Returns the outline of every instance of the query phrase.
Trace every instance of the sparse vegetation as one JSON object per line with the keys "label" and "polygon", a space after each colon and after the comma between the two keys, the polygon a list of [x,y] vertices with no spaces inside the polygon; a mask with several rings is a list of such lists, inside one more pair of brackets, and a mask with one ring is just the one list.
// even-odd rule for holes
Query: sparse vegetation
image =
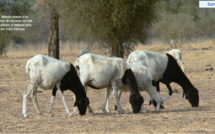
{"label": "sparse vegetation", "polygon": [[[214,39],[215,33],[215,18],[214,9],[198,9],[198,0],[118,0],[106,1],[96,0],[92,1],[86,0],[0,0],[0,15],[28,15],[33,20],[32,26],[22,33],[18,32],[0,31],[0,55],[2,56],[4,50],[7,49],[7,56],[0,58],[0,133],[214,133],[215,103],[214,95],[215,83],[214,71],[215,65],[215,43]],[[182,51],[184,65],[186,69],[185,73],[192,81],[199,91],[200,103],[198,108],[191,108],[189,102],[182,98],[182,90],[178,85],[172,84],[172,88],[176,91],[169,100],[165,102],[165,109],[155,115],[153,107],[148,105],[149,100],[149,96],[143,92],[144,102],[145,107],[151,111],[146,114],[131,114],[128,112],[130,107],[128,97],[130,93],[124,93],[121,98],[121,104],[125,111],[125,114],[118,114],[114,110],[114,97],[110,96],[110,106],[111,114],[104,114],[101,110],[102,103],[104,99],[105,90],[98,91],[89,89],[88,94],[91,104],[96,115],[87,114],[86,116],[79,116],[69,117],[61,111],[65,110],[58,93],[55,102],[56,116],[51,118],[48,113],[49,103],[44,103],[50,101],[51,91],[38,92],[38,100],[43,102],[42,110],[46,112],[42,116],[38,116],[31,102],[28,100],[30,118],[24,120],[21,114],[22,104],[22,94],[26,89],[29,82],[29,77],[25,72],[25,66],[27,59],[37,54],[48,54],[48,44],[50,25],[50,9],[47,2],[52,2],[59,14],[59,25],[60,59],[74,63],[77,58],[78,51],[83,48],[88,48],[90,52],[107,56],[118,56],[126,58],[126,54],[129,54],[131,50],[143,49],[163,53],[173,47],[179,47]],[[69,108],[74,106],[73,94],[70,92],[65,92]],[[166,87],[161,84],[161,97],[164,97],[167,93]],[[170,39],[172,39],[176,42],[170,47]],[[77,19],[76,23],[69,21]],[[153,27],[149,27],[151,23]]]}
{"label": "sparse vegetation", "polygon": [[[94,1],[94,4],[87,1],[66,0],[58,1],[56,0],[52,3],[60,15],[59,22],[59,28],[60,36],[59,34],[60,43],[68,41],[73,43],[76,42],[85,42],[90,48],[94,44],[99,44],[99,49],[104,47],[108,48],[111,54],[117,56],[127,55],[138,43],[146,41],[146,44],[155,40],[161,41],[165,44],[170,44],[170,40],[173,39],[175,43],[174,47],[181,47],[184,43],[191,42],[195,42],[202,40],[213,39],[215,34],[214,35],[215,28],[214,24],[215,20],[214,13],[214,9],[199,9],[197,0],[174,0],[148,1],[146,0],[141,3],[137,2],[140,0],[130,2],[128,1],[114,1],[109,3],[102,1]],[[33,20],[32,27],[28,28],[23,34],[13,33],[7,41],[14,41],[18,39],[24,40],[26,46],[29,44],[36,44],[44,42],[48,44],[50,25],[49,27],[50,21],[50,11],[47,0],[29,1],[23,0],[18,2],[17,6],[24,1],[23,8],[17,8],[21,10],[17,14],[17,15],[23,12],[27,13],[29,17]],[[10,44],[10,42],[0,43],[4,46]],[[124,45],[117,48],[115,44],[124,44]],[[2,33],[1,30],[0,38],[4,37]],[[0,4],[0,11],[3,9]],[[9,11],[9,7],[5,12]],[[152,23],[152,27],[148,27],[151,25]]]}
{"label": "sparse vegetation", "polygon": [[[118,114],[114,110],[115,101],[112,94],[109,101],[111,114],[104,114],[100,107],[103,106],[105,90],[98,91],[89,89],[88,94],[91,104],[96,115],[88,114],[85,116],[74,115],[74,117],[68,117],[66,113],[59,94],[57,94],[55,104],[55,117],[50,117],[48,111],[49,107],[49,103],[44,103],[50,101],[51,92],[45,90],[41,93],[38,93],[38,98],[39,102],[44,104],[41,108],[44,112],[42,116],[38,116],[34,107],[30,99],[28,102],[29,119],[23,119],[22,114],[22,94],[26,89],[29,82],[29,77],[25,72],[24,68],[27,60],[28,59],[36,54],[48,52],[38,49],[34,49],[25,50],[24,48],[16,51],[9,50],[8,57],[0,60],[0,66],[4,66],[4,68],[0,68],[1,71],[0,76],[0,109],[1,107],[0,116],[1,120],[0,125],[0,133],[72,133],[198,133],[215,133],[214,127],[215,107],[214,93],[215,83],[214,70],[205,70],[209,65],[214,68],[215,66],[214,58],[215,54],[215,47],[212,40],[204,42],[184,44],[181,48],[186,69],[185,71],[186,75],[192,80],[194,85],[198,88],[200,97],[200,106],[197,108],[191,108],[189,102],[182,98],[182,90],[177,84],[171,84],[173,88],[178,90],[178,93],[173,93],[172,97],[164,103],[165,109],[158,114],[155,115],[153,106],[149,106],[148,103],[150,98],[147,93],[142,92],[144,99],[144,106],[151,111],[145,114],[144,113],[136,114],[129,114],[129,101],[128,99],[129,93],[125,93],[123,94],[120,102],[125,111],[125,114]],[[74,64],[77,55],[80,49],[78,45],[74,45],[71,52],[68,50],[70,42],[67,46],[62,46],[62,55],[61,59],[69,61]],[[134,48],[136,49],[144,49],[163,53],[171,48],[167,45],[163,45],[160,43],[143,46],[141,43]],[[73,95],[71,92],[65,92],[69,108],[72,108],[74,104]],[[165,86],[161,85],[161,97],[165,97],[168,91],[167,91]],[[10,67],[13,63],[16,69],[16,75],[11,75]],[[99,49],[92,49],[91,52],[103,55],[105,54]],[[34,48],[34,46],[30,46],[29,48]],[[37,89],[40,91],[43,89]],[[85,44],[80,45],[85,46]]]}

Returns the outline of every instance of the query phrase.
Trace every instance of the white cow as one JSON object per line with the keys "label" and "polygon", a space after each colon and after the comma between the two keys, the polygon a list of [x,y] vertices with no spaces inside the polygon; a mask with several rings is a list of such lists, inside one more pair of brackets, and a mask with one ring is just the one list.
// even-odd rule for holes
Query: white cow
{"label": "white cow", "polygon": [[[150,98],[150,103],[155,101],[157,104],[157,106],[155,106],[155,110],[158,111],[160,111],[160,107],[161,103],[163,103],[162,97],[161,99],[159,92],[156,89],[156,85],[155,81],[154,81],[152,76],[147,67],[141,66],[140,66],[133,64],[128,63],[128,64],[132,70],[132,71],[134,74],[137,81],[139,90],[142,91],[146,91],[149,95],[151,99]],[[120,90],[119,94],[119,98],[120,98],[123,90]],[[147,111],[143,106],[142,109],[143,112],[147,112]],[[132,108],[131,111],[132,113]]]}
{"label": "white cow", "polygon": [[165,84],[169,90],[169,94],[163,99],[163,101],[167,99],[168,97],[172,95],[172,89],[170,85],[171,81],[179,84],[183,89],[183,95],[186,95],[186,100],[187,98],[193,107],[198,107],[199,103],[199,98],[198,91],[192,84],[181,69],[175,59],[169,54],[161,54],[154,52],[142,50],[137,50],[133,52],[128,56],[127,62],[130,63],[142,66],[146,66],[151,74],[156,83],[158,91],[160,91],[159,85],[159,81]]}
{"label": "white cow", "polygon": [[80,112],[80,115],[84,115],[86,113],[86,109],[89,103],[89,99],[86,96],[83,85],[81,83],[76,71],[74,67],[71,63],[65,61],[61,61],[44,55],[37,55],[32,58],[28,60],[25,69],[26,69],[26,73],[29,73],[30,77],[30,81],[29,85],[27,89],[23,94],[23,116],[27,118],[27,112],[26,108],[27,102],[27,97],[31,91],[33,91],[32,96],[32,100],[38,114],[42,113],[39,107],[37,100],[37,88],[39,87],[45,90],[52,89],[53,89],[51,100],[50,111],[53,117],[53,112],[52,112],[54,100],[55,100],[56,92],[59,89],[62,99],[66,109],[66,111],[71,117],[72,115],[69,110],[65,100],[64,91],[66,90],[70,90],[74,93],[76,97],[76,102],[75,100],[74,106],[77,106]]}
{"label": "white cow", "polygon": [[[118,89],[120,90],[127,89],[126,86],[127,84],[131,93],[130,96],[130,102],[133,108],[135,113],[140,112],[141,106],[143,102],[143,98],[139,92],[137,83],[132,71],[130,69],[125,60],[121,58],[111,57],[107,57],[99,55],[93,54],[88,53],[81,56],[77,59],[75,63],[75,67],[79,70],[80,70],[80,78],[82,83],[85,87],[89,86],[95,89],[107,88],[107,90],[111,90],[112,87],[114,89],[113,90],[119,114],[124,112],[119,102],[118,95]],[[106,92],[106,101],[105,106],[108,105],[108,97],[110,92]],[[109,113],[110,111],[108,106],[103,108],[104,112],[105,112]],[[92,110],[91,107],[90,110]]]}

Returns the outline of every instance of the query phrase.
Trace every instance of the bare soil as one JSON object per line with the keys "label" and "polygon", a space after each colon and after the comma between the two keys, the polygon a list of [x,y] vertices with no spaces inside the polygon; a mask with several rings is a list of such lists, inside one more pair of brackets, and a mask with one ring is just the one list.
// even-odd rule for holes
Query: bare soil
{"label": "bare soil", "polygon": [[[0,59],[0,133],[215,133],[215,101],[214,97],[215,93],[215,45],[211,42],[202,43],[188,44],[181,46],[183,60],[185,68],[185,73],[195,87],[199,90],[200,104],[198,108],[192,108],[189,102],[184,98],[182,98],[182,88],[176,84],[172,83],[173,89],[177,89],[179,93],[174,93],[164,104],[165,108],[158,113],[156,113],[153,107],[149,105],[149,96],[146,92],[142,92],[145,100],[144,105],[149,111],[149,113],[145,113],[133,114],[129,113],[129,93],[123,93],[120,101],[125,113],[123,114],[118,114],[114,109],[115,100],[111,94],[110,103],[111,114],[104,114],[101,108],[104,102],[105,94],[106,89],[99,90],[89,89],[88,94],[91,106],[95,113],[95,115],[88,113],[84,116],[74,114],[73,117],[69,117],[66,112],[59,93],[57,95],[54,106],[54,112],[55,116],[52,118],[48,112],[50,103],[51,94],[52,90],[44,91],[40,89],[41,93],[38,93],[38,101],[43,113],[42,115],[37,115],[30,96],[27,103],[28,118],[23,118],[22,114],[22,94],[26,89],[29,82],[29,77],[25,72],[25,64],[28,59],[38,53],[46,54],[46,51],[38,51],[34,52],[33,50],[12,51],[8,53],[8,57],[4,57]],[[74,64],[78,50],[70,50],[66,49],[61,51],[61,59],[69,61]],[[143,49],[150,50],[162,53],[170,48],[167,46],[156,44],[155,45],[147,46],[138,45],[135,49]],[[74,107],[73,93],[67,90],[65,93],[68,105],[72,112]],[[165,86],[161,85],[161,96],[164,97],[168,93],[168,89]],[[95,49],[91,52],[99,53],[104,56],[104,51]]]}

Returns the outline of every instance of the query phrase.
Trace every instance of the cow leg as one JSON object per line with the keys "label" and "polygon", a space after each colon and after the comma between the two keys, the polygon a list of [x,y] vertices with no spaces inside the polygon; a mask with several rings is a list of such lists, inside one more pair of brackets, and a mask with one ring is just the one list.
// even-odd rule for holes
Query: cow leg
{"label": "cow leg", "polygon": [[37,88],[35,85],[33,88],[33,91],[31,96],[33,104],[38,114],[41,115],[42,114],[42,110],[41,112],[40,108],[38,104],[37,97]]}
{"label": "cow leg", "polygon": [[49,111],[52,117],[54,116],[53,111],[54,99],[55,101],[56,93],[57,89],[56,86],[55,86],[52,91],[52,94],[50,106],[50,110]]}
{"label": "cow leg", "polygon": [[30,86],[29,84],[26,90],[23,94],[23,112],[22,113],[25,118],[27,117],[27,98],[29,94],[34,88],[34,86],[30,84]]}
{"label": "cow leg", "polygon": [[[88,108],[89,113],[95,114],[94,113],[94,112],[91,107],[89,103]],[[85,91],[87,96],[87,86],[85,86]]]}
{"label": "cow leg", "polygon": [[173,92],[171,87],[169,83],[165,83],[165,84],[167,87],[169,91],[169,94],[161,101],[163,102],[167,100],[172,94]]}
{"label": "cow leg", "polygon": [[[154,99],[152,99],[153,94],[152,96],[151,94],[151,98],[149,104],[150,106],[152,102],[153,106],[154,105],[156,112],[157,110],[157,106],[158,108],[157,103]],[[156,89],[159,93],[160,91],[160,84],[159,86],[160,81],[157,81],[156,84]],[[163,109],[164,109],[164,107],[161,103],[160,108]],[[162,101],[163,101],[163,100],[162,99]]]}
{"label": "cow leg", "polygon": [[61,90],[58,86],[58,88],[60,92],[61,97],[65,107],[67,114],[69,114],[69,116],[72,116],[71,112],[70,112],[66,102],[66,98],[63,91],[61,91]]}
{"label": "cow leg", "polygon": [[113,88],[113,92],[115,97],[117,107],[117,111],[120,113],[124,113],[124,112],[119,102],[118,94],[117,85],[116,87],[116,82],[115,81],[111,83]]}
{"label": "cow leg", "polygon": [[[87,96],[87,90],[88,90],[86,85],[84,85],[88,82],[89,78],[87,77],[80,77],[81,82],[85,89],[86,94]],[[89,104],[87,108],[88,108],[89,113],[95,114],[94,113],[94,112],[91,107],[90,104]],[[78,110],[76,106],[74,109],[74,113],[77,113]]]}
{"label": "cow leg", "polygon": [[[118,90],[119,100],[119,102],[121,97],[122,91],[120,90]],[[117,105],[115,105],[115,112],[117,109]]]}
{"label": "cow leg", "polygon": [[109,104],[109,98],[111,91],[111,86],[109,86],[108,85],[107,90],[105,94],[105,102],[102,110],[104,111],[102,112],[109,113],[110,113]]}
{"label": "cow leg", "polygon": [[142,104],[141,109],[142,112],[144,113],[148,113],[149,112],[146,108],[145,110],[144,104]]}

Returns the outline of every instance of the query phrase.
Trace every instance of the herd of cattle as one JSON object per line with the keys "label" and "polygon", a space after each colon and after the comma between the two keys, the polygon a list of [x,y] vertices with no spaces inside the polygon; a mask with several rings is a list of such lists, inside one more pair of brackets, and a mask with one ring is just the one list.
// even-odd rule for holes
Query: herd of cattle
{"label": "herd of cattle", "polygon": [[[104,105],[102,109],[105,113],[110,113],[109,104],[108,102],[109,96],[112,90],[115,98],[117,111],[120,113],[124,112],[119,102],[122,92],[126,91],[130,92],[129,102],[131,105],[130,112],[139,113],[140,111],[147,112],[143,105],[144,100],[139,91],[147,91],[150,97],[150,104],[154,105],[156,111],[160,111],[163,106],[163,102],[168,99],[168,97],[172,95],[172,89],[170,85],[171,82],[175,82],[181,86],[183,90],[183,94],[193,107],[198,107],[199,103],[199,94],[197,89],[192,84],[184,73],[184,67],[181,58],[181,51],[175,48],[174,50],[161,54],[154,52],[142,50],[137,50],[131,53],[128,57],[127,62],[124,59],[115,57],[108,57],[90,53],[86,51],[79,55],[78,59],[76,61],[74,67],[70,62],[58,60],[54,58],[44,55],[36,55],[28,60],[25,68],[30,77],[30,83],[27,89],[23,94],[23,116],[27,118],[27,97],[32,90],[32,100],[38,114],[42,114],[37,101],[37,87],[41,88],[45,90],[52,89],[52,94],[50,108],[51,115],[53,116],[53,106],[57,90],[60,92],[67,114],[72,115],[67,105],[64,93],[65,90],[70,90],[75,94],[74,112],[79,112],[80,115],[85,115],[88,107],[90,112],[93,112],[87,95],[87,86],[88,86],[94,89],[98,89],[107,88]],[[160,89],[159,84],[161,82],[167,86],[169,93],[166,97],[162,99],[159,93]],[[77,71],[81,72],[79,78]],[[179,61],[181,64],[181,68],[178,64]]]}

